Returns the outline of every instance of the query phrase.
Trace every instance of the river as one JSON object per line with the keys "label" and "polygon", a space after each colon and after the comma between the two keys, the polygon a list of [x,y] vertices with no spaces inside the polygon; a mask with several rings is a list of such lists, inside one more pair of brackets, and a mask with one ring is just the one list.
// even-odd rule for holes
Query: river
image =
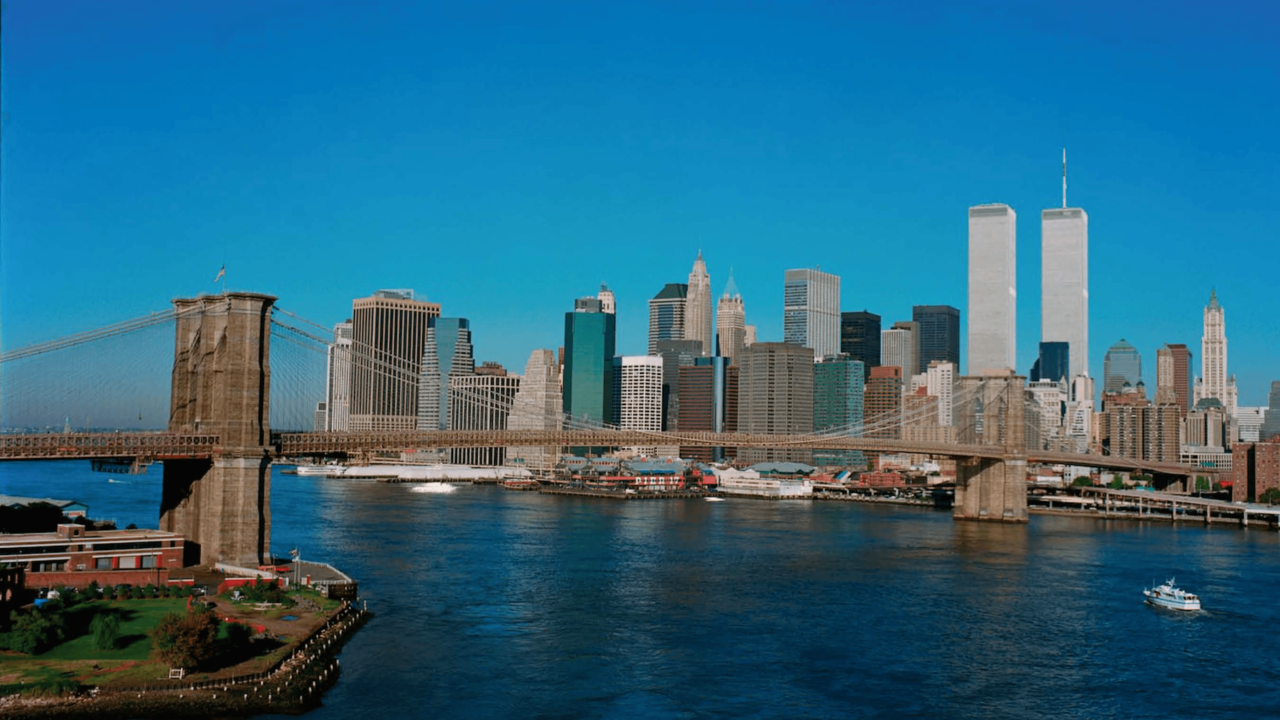
{"label": "river", "polygon": [[[417,487],[275,474],[272,484],[273,550],[282,557],[296,546],[305,558],[333,563],[356,578],[376,617],[343,649],[341,678],[309,718],[892,718],[904,717],[1063,718],[1252,718],[1275,713],[1280,704],[1276,665],[1280,623],[1280,532],[1036,515],[1026,527],[955,522],[943,511],[850,503],[754,500],[617,502],[464,486],[448,494],[415,492]],[[3,493],[77,499],[88,504],[91,516],[155,527],[160,497],[160,467],[140,476],[97,475],[83,462],[0,463]],[[1205,611],[1184,615],[1143,605],[1141,589],[1169,576],[1202,597]]]}

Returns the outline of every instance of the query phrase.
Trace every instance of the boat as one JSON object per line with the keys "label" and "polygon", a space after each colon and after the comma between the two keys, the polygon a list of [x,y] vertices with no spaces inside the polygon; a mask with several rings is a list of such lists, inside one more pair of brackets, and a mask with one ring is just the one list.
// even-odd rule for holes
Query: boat
{"label": "boat", "polygon": [[1152,605],[1177,610],[1190,611],[1201,610],[1201,605],[1198,596],[1184,591],[1174,586],[1175,579],[1171,578],[1164,584],[1151,589],[1144,589],[1145,602]]}

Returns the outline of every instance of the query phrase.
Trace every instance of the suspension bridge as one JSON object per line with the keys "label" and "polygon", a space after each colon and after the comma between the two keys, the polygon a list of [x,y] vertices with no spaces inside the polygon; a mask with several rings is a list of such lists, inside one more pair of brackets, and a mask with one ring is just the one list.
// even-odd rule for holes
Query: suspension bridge
{"label": "suspension bridge", "polygon": [[[383,451],[466,448],[542,448],[553,454],[566,447],[704,447],[855,451],[953,458],[957,466],[955,518],[1026,523],[1026,464],[1046,463],[1146,473],[1173,478],[1188,477],[1195,469],[1183,465],[1049,449],[1040,441],[1038,416],[1028,410],[1021,376],[959,377],[952,390],[953,442],[902,439],[902,429],[938,413],[936,400],[840,427],[802,434],[666,431],[626,429],[557,414],[532,429],[416,429],[412,417],[402,427],[370,431],[312,431],[317,400],[325,399],[331,354],[327,328],[276,306],[274,296],[230,291],[225,294],[175,300],[165,311],[0,353],[0,461],[88,459],[109,468],[163,462],[160,528],[186,535],[195,562],[230,562],[254,567],[270,558],[270,465],[275,460],[327,456],[366,456]],[[387,392],[417,399],[418,370],[373,349],[355,346],[350,361]],[[467,399],[497,414],[511,412],[511,400],[486,394]],[[70,432],[70,417],[81,419],[85,430]]]}

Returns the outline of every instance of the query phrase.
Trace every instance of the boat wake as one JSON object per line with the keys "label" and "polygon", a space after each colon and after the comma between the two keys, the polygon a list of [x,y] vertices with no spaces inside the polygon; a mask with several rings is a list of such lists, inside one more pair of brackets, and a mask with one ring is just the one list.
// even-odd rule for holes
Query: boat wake
{"label": "boat wake", "polygon": [[724,498],[716,497],[707,497],[704,499],[708,502],[724,502],[725,500]]}
{"label": "boat wake", "polygon": [[456,492],[456,486],[450,484],[437,482],[432,482],[414,486],[411,489],[412,492],[434,494],[448,494]]}

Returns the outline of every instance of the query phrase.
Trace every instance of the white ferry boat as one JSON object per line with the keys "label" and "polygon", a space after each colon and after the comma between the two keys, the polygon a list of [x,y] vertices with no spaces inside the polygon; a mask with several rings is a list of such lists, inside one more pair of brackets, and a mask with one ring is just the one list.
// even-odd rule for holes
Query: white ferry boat
{"label": "white ferry boat", "polygon": [[1200,601],[1197,595],[1186,592],[1174,586],[1175,580],[1171,578],[1164,584],[1152,589],[1143,589],[1148,604],[1176,610],[1192,611],[1201,609]]}

